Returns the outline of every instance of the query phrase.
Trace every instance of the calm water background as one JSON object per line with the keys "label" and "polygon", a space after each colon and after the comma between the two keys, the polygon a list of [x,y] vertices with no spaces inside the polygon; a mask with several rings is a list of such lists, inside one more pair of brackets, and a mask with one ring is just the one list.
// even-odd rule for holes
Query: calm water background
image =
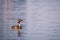
{"label": "calm water background", "polygon": [[5,0],[0,0],[0,40],[18,40],[17,31],[18,30],[14,30],[10,28],[12,27],[10,26],[15,25],[18,23],[16,22],[18,18],[20,18],[24,20],[24,22],[21,22],[21,24],[23,27],[21,31],[21,35],[20,40],[60,40],[60,0],[12,0],[6,1],[8,0],[3,1]]}

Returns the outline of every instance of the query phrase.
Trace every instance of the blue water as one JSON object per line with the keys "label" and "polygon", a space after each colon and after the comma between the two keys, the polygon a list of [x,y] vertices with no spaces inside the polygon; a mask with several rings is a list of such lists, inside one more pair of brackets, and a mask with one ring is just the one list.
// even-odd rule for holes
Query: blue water
{"label": "blue water", "polygon": [[[1,11],[0,15],[1,13],[0,17],[1,21],[0,22],[0,40],[60,40],[60,0],[29,0],[23,1],[25,0],[21,1],[23,0],[13,0],[12,3],[13,7],[12,8],[12,12],[11,10],[9,11],[8,9],[8,12],[4,12],[7,10],[4,10],[4,5],[4,1],[1,1],[0,3],[2,9],[3,8],[2,10],[1,8]],[[17,33],[17,30],[15,30],[11,29],[11,26],[16,25],[17,25],[17,19],[19,18],[23,20],[23,22],[21,22],[21,24],[23,27],[21,30],[21,35],[18,39]],[[3,4],[1,4],[2,2]],[[11,12],[13,13],[10,13]]]}

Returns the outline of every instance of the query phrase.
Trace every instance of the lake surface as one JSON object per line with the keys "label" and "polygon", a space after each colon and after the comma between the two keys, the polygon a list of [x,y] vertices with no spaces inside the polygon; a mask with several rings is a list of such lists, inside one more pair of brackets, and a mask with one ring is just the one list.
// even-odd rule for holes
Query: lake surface
{"label": "lake surface", "polygon": [[[0,15],[0,39],[3,40],[60,40],[60,0],[24,0],[26,1],[22,0],[15,0],[11,1],[13,0],[6,1],[8,0],[3,1],[5,0],[0,0],[0,3],[1,7],[0,8],[1,8],[0,12],[1,10]],[[17,19],[19,18],[23,20],[23,22],[21,22],[21,24],[23,27],[21,30],[21,35],[18,39],[17,33],[17,30],[15,30],[11,29],[11,26],[16,25],[17,25]]]}

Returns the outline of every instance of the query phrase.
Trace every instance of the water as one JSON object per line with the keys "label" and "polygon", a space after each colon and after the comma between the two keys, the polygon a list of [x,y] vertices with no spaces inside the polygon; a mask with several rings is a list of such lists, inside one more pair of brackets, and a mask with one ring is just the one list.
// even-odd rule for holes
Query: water
{"label": "water", "polygon": [[28,21],[27,19],[28,23],[28,28],[27,26],[28,32],[28,40],[60,40],[60,7],[59,9],[60,5],[60,1],[58,0],[29,0],[27,1],[28,5],[27,3],[28,6],[27,7],[28,11],[27,9],[28,17]]}
{"label": "water", "polygon": [[[13,4],[12,10],[8,7],[10,10],[11,11],[5,12],[7,10],[1,9],[1,13],[0,14],[2,13],[4,14],[0,15],[1,16],[2,16],[0,19],[2,19],[0,22],[0,29],[1,27],[0,31],[0,35],[1,33],[0,39],[5,40],[60,40],[60,7],[59,9],[60,5],[60,1],[58,0],[26,0],[23,4],[19,1],[22,1],[20,0],[15,1],[17,0],[13,0],[12,4]],[[17,30],[15,30],[11,29],[12,24],[13,25],[17,25],[17,19],[19,18],[23,19],[24,22],[21,22],[21,24],[23,27],[21,30],[21,35],[18,39],[17,33]],[[2,5],[2,8],[4,8],[4,5]],[[2,2],[1,0],[0,4]],[[25,3],[26,1],[26,5]],[[4,1],[3,2],[4,4]]]}
{"label": "water", "polygon": [[[0,17],[1,21],[0,23],[0,27],[1,31],[0,29],[1,33],[0,31],[1,36],[0,34],[0,40],[22,40],[26,40],[26,11],[25,13],[26,7],[25,8],[26,4],[24,0],[20,0],[19,2],[19,0],[16,1],[16,0],[11,1],[13,0],[0,0],[1,8],[0,6],[1,10],[1,11],[0,15],[1,13]],[[16,30],[12,29],[13,24],[14,25],[18,25],[17,20],[18,19],[22,19],[23,21],[21,23],[22,27],[21,32],[20,36],[21,35],[18,39],[18,30]],[[20,1],[22,2],[20,4]],[[19,4],[19,5],[18,6],[18,4]],[[18,12],[18,13],[17,14],[17,12]],[[21,39],[19,39],[19,38],[20,38]]]}

